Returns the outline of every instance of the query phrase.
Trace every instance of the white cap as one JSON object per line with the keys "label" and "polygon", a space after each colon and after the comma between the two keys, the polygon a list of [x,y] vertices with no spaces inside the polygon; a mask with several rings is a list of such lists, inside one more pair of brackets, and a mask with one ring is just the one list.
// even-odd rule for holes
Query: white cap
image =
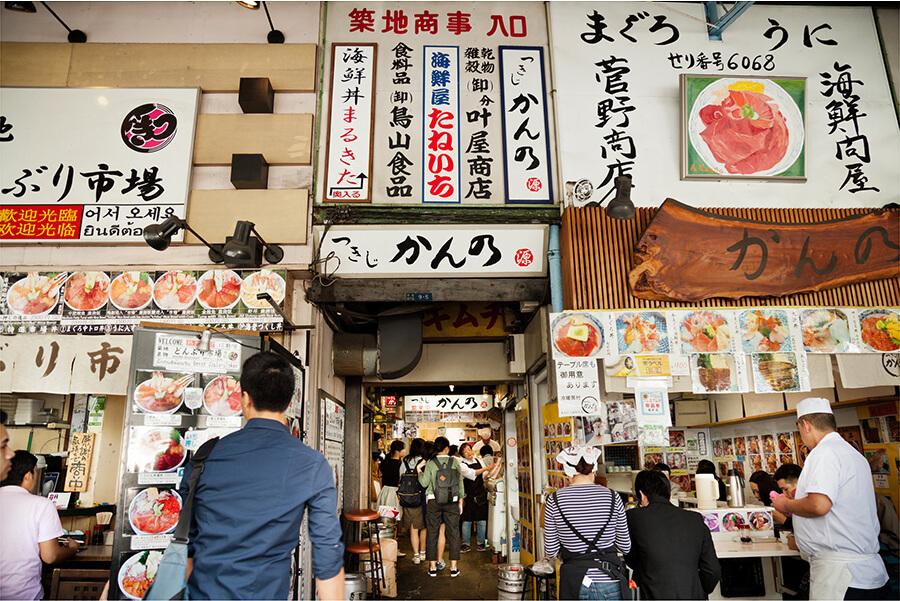
{"label": "white cap", "polygon": [[591,446],[574,446],[565,448],[562,452],[557,455],[556,459],[563,467],[566,476],[571,477],[575,476],[578,463],[583,459],[588,464],[593,465],[592,473],[597,470],[597,463],[601,456],[601,449]]}
{"label": "white cap", "polygon": [[796,409],[798,419],[805,415],[816,413],[825,413],[832,414],[833,412],[828,399],[817,397],[810,397],[799,402]]}

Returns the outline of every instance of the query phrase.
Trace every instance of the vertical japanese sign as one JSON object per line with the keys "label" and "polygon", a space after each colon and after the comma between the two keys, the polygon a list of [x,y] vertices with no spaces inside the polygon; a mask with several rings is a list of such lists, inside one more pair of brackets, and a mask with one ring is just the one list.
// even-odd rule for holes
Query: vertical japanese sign
{"label": "vertical japanese sign", "polygon": [[426,46],[424,50],[424,61],[425,75],[423,99],[424,127],[424,179],[423,202],[460,203],[460,163],[459,81],[459,51],[458,47]]}
{"label": "vertical japanese sign", "polygon": [[333,44],[329,121],[326,160],[325,201],[371,202],[372,135],[374,120],[374,109],[376,44]]}
{"label": "vertical japanese sign", "polygon": [[544,90],[543,49],[539,47],[506,47],[500,46],[501,86],[506,177],[506,203],[551,203],[551,182],[548,116]]}
{"label": "vertical japanese sign", "polygon": [[110,242],[141,242],[143,228],[171,216],[186,217],[199,90],[195,88],[171,89],[83,89],[1,88],[0,97],[0,239],[21,241]]}
{"label": "vertical japanese sign", "polygon": [[95,435],[86,433],[73,433],[71,438],[69,454],[67,461],[67,470],[64,491],[69,492],[83,492],[87,490]]}

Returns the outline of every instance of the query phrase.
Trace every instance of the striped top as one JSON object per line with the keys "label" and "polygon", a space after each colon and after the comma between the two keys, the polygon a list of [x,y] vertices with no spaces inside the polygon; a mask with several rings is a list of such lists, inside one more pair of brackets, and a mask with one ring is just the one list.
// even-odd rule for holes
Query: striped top
{"label": "striped top", "polygon": [[[549,497],[545,509],[545,523],[544,534],[545,551],[548,557],[559,557],[561,546],[574,553],[584,553],[588,551],[588,545],[571,530],[560,515],[561,510],[572,525],[589,541],[593,541],[600,529],[607,526],[596,546],[599,550],[613,546],[624,555],[632,548],[623,504],[618,494],[601,485],[577,485],[562,488]],[[591,569],[586,573],[592,582],[610,582],[614,579],[601,570]],[[608,526],[611,504],[613,505],[612,517]]]}

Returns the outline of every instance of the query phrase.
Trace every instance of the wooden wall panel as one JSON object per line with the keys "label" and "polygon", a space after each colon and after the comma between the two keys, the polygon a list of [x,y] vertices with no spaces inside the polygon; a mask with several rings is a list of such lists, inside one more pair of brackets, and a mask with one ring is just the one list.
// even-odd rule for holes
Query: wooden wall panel
{"label": "wooden wall panel", "polygon": [[72,64],[67,85],[71,87],[199,87],[205,92],[238,92],[240,77],[269,77],[276,92],[315,92],[316,56],[316,44],[72,44]]}
{"label": "wooden wall panel", "polygon": [[66,87],[72,52],[76,44],[64,43],[16,43],[9,42],[0,44],[0,85],[12,87]]}
{"label": "wooden wall panel", "polygon": [[270,165],[310,165],[312,154],[313,114],[201,114],[199,117],[194,152],[194,163],[200,165],[231,165],[232,153],[262,153]]}
{"label": "wooden wall panel", "polygon": [[[191,192],[187,218],[188,223],[205,239],[212,244],[224,242],[226,236],[233,235],[236,222],[240,220],[253,222],[264,241],[278,244],[306,244],[309,209],[309,191],[305,189],[283,190],[195,190]],[[185,242],[193,244],[200,243],[196,237],[188,233]]]}
{"label": "wooden wall panel", "polygon": [[[796,294],[778,298],[745,297],[737,300],[714,298],[694,303],[640,299],[631,295],[627,277],[633,265],[633,250],[656,211],[649,208],[637,208],[635,219],[628,221],[610,219],[602,209],[594,207],[580,208],[568,208],[563,212],[560,236],[564,308],[578,310],[653,309],[688,307],[790,306],[846,306],[877,307],[900,306],[900,278],[861,283],[817,292]],[[841,218],[870,211],[865,209],[750,209],[704,208],[704,210],[721,215],[774,222],[809,223]]]}

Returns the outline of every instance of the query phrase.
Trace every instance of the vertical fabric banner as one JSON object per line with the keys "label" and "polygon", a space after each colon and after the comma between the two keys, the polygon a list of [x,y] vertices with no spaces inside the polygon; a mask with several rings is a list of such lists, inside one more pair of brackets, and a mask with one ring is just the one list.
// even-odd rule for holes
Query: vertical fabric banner
{"label": "vertical fabric banner", "polygon": [[423,155],[424,182],[423,203],[460,203],[460,133],[459,48],[446,46],[424,46],[424,65],[425,71],[423,107],[424,144]]}

